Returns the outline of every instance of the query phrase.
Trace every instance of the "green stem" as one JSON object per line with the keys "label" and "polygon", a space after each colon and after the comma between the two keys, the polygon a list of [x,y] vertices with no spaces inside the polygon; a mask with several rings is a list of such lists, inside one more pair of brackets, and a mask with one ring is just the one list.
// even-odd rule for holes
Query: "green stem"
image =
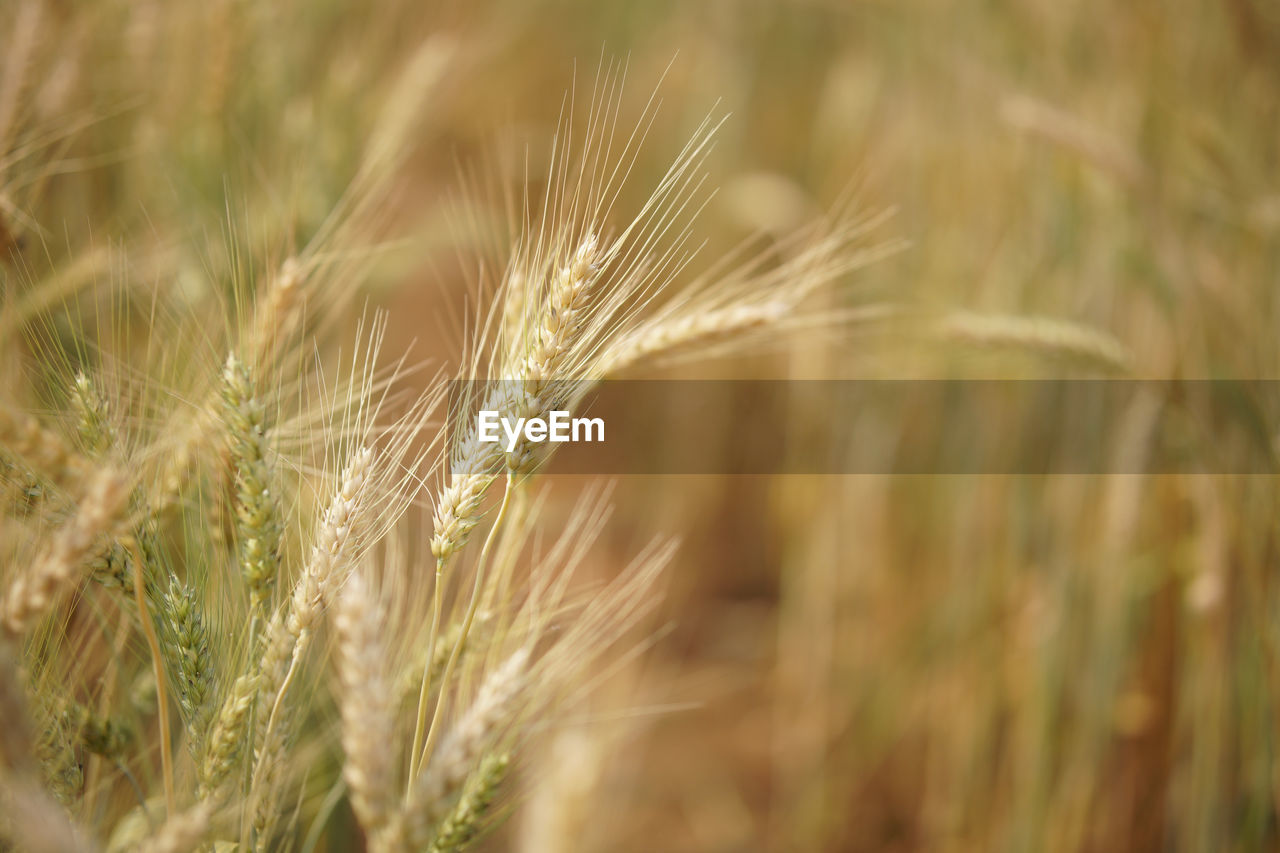
{"label": "green stem", "polygon": [[[512,477],[508,474],[505,484],[502,502],[494,522],[489,531],[479,557],[473,589],[460,633],[442,674],[434,713],[418,765],[419,770],[427,766],[440,729],[440,723],[446,702],[446,689],[465,643],[479,605],[488,553],[497,532],[501,526],[509,504],[512,491]],[[414,781],[411,775],[410,784]]]}

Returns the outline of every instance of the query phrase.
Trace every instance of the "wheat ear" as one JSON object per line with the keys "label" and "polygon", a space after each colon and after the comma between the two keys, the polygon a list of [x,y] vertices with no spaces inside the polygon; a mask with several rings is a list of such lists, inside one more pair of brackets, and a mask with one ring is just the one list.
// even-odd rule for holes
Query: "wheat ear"
{"label": "wheat ear", "polygon": [[343,774],[351,794],[352,805],[362,826],[371,838],[386,822],[395,802],[394,762],[389,747],[395,735],[395,722],[387,676],[385,672],[386,649],[381,628],[383,616],[364,580],[358,573],[352,573],[335,607],[334,620],[337,636],[337,666],[341,690],[339,705],[342,722],[342,742],[346,757]]}
{"label": "wheat ear", "polygon": [[590,231],[578,246],[569,262],[559,269],[548,291],[546,299],[538,314],[538,326],[529,347],[514,375],[525,381],[527,392],[536,397],[542,393],[547,382],[561,377],[560,369],[585,318],[590,297],[602,269],[599,239]]}
{"label": "wheat ear", "polygon": [[0,446],[10,451],[31,471],[61,486],[69,487],[89,479],[95,468],[92,462],[69,445],[57,434],[42,426],[35,417],[0,404]]}
{"label": "wheat ear", "polygon": [[601,368],[603,373],[610,374],[620,371],[642,360],[683,348],[701,345],[776,323],[788,313],[790,306],[779,301],[756,305],[736,305],[694,314],[675,316],[663,322],[643,326],[621,340],[618,345],[606,352]]}
{"label": "wheat ear", "polygon": [[74,378],[71,390],[70,398],[77,417],[77,431],[84,447],[88,453],[96,457],[101,455],[114,443],[116,436],[110,420],[110,410],[106,400],[85,373],[79,371]]}
{"label": "wheat ear", "polygon": [[1054,318],[958,312],[942,319],[937,327],[941,336],[949,340],[977,346],[1022,350],[1081,360],[1114,372],[1127,372],[1132,364],[1132,355],[1121,342],[1102,330]]}
{"label": "wheat ear", "polygon": [[352,454],[343,472],[340,484],[326,509],[308,562],[294,589],[286,610],[273,619],[268,631],[268,645],[261,665],[263,700],[274,716],[289,673],[300,654],[323,604],[335,582],[337,570],[345,562],[356,511],[371,472],[373,453],[370,448],[361,448]]}
{"label": "wheat ear", "polygon": [[182,812],[172,816],[165,821],[152,836],[142,842],[137,849],[137,853],[185,853],[196,849],[208,832],[215,808],[213,801],[205,800]]}
{"label": "wheat ear", "polygon": [[404,812],[406,830],[413,849],[421,849],[428,843],[432,826],[447,814],[449,801],[457,794],[482,755],[504,723],[509,720],[512,707],[527,683],[530,651],[522,647],[489,675],[471,706],[445,738],[412,787]]}
{"label": "wheat ear", "polygon": [[481,828],[484,819],[510,766],[510,755],[506,753],[485,755],[476,771],[471,777],[454,807],[438,825],[430,849],[431,853],[459,853],[473,840]]}
{"label": "wheat ear", "polygon": [[73,584],[86,567],[94,549],[102,536],[110,531],[124,506],[129,491],[126,478],[115,469],[105,468],[92,475],[76,513],[55,535],[50,545],[29,570],[12,584],[0,608],[0,627],[12,638],[21,637],[49,609],[57,595]]}
{"label": "wheat ear", "polygon": [[169,587],[164,596],[161,609],[165,622],[165,637],[169,652],[176,657],[177,692],[180,708],[187,727],[188,747],[193,757],[200,754],[210,720],[213,685],[213,665],[205,623],[197,602],[195,589],[171,576]]}
{"label": "wheat ear", "polygon": [[259,845],[264,844],[274,818],[272,804],[274,775],[282,763],[283,741],[283,701],[308,643],[315,622],[340,579],[339,573],[349,556],[348,550],[361,502],[373,470],[373,451],[369,448],[361,448],[352,454],[343,471],[340,484],[325,511],[309,561],[295,586],[286,612],[276,615],[268,627],[266,649],[260,668],[259,715],[255,740],[257,751],[253,776],[251,798],[255,803],[253,824]]}
{"label": "wheat ear", "polygon": [[245,675],[237,679],[233,684],[204,743],[202,755],[197,763],[198,795],[202,800],[215,793],[232,773],[250,735],[250,717],[259,688],[259,678],[255,675]]}
{"label": "wheat ear", "polygon": [[237,473],[236,505],[241,571],[250,595],[251,612],[257,618],[264,609],[278,572],[281,531],[280,515],[272,485],[273,477],[267,461],[266,412],[263,402],[256,396],[248,367],[233,355],[229,357],[223,373],[223,398],[228,427],[228,438]]}
{"label": "wheat ear", "polygon": [[[505,377],[483,403],[481,408],[526,416],[542,413],[548,402],[546,397],[550,384],[560,377],[587,312],[591,295],[602,269],[602,254],[597,236],[590,231],[563,266],[556,271],[535,319],[538,324],[526,345],[523,335],[507,343],[515,350],[506,356]],[[432,551],[439,564],[444,564],[465,545],[480,518],[479,510],[487,491],[498,477],[493,464],[502,458],[496,444],[480,442],[473,425],[467,429],[459,443],[448,485],[441,491],[433,519]],[[518,470],[527,465],[528,449],[519,447],[507,464]]]}

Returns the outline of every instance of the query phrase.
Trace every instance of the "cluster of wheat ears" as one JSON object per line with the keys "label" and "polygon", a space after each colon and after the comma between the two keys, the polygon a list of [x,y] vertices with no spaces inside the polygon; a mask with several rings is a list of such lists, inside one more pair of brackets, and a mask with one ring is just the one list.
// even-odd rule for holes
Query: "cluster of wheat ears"
{"label": "cluster of wheat ears", "polygon": [[[591,384],[652,360],[754,346],[799,327],[838,327],[844,318],[828,306],[817,316],[808,298],[887,248],[862,245],[872,219],[856,217],[847,204],[795,239],[727,258],[697,276],[686,273],[714,123],[701,126],[639,208],[621,217],[618,200],[646,131],[618,129],[618,79],[606,75],[583,120],[561,122],[547,173],[518,196],[496,286],[478,287],[460,369],[436,373],[378,356],[386,321],[375,313],[337,364],[316,355],[315,334],[350,304],[350,231],[334,223],[260,281],[247,282],[217,336],[191,343],[205,318],[144,317],[142,340],[128,330],[136,304],[79,320],[66,352],[50,311],[0,317],[3,335],[27,334],[47,386],[36,395],[15,386],[0,403],[0,670],[0,837],[22,849],[163,850],[313,848],[346,800],[371,850],[460,850],[514,807],[511,778],[529,745],[641,643],[673,543],[657,540],[607,585],[582,585],[573,576],[607,518],[600,489],[590,490],[566,524],[542,522],[536,472],[546,460],[545,445],[505,448],[477,441],[471,416],[478,407],[529,417],[580,406]],[[373,176],[391,173],[380,142],[333,222],[355,219]],[[452,378],[484,380],[459,405],[443,406]],[[404,135],[392,109],[379,137]]]}

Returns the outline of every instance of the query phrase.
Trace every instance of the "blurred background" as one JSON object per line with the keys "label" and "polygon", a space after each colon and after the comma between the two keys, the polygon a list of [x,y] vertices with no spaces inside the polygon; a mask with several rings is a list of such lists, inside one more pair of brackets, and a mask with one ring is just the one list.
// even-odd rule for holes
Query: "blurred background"
{"label": "blurred background", "polygon": [[[750,236],[767,241],[812,221],[854,186],[859,210],[895,212],[866,241],[909,244],[818,298],[836,309],[893,304],[897,319],[792,339],[765,352],[645,376],[1276,378],[1280,315],[1280,10],[1267,0],[1168,1],[700,0],[471,2],[6,0],[0,9],[0,235],[8,303],[26,317],[60,304],[84,314],[122,290],[159,291],[176,307],[245,288],[342,219],[332,301],[390,309],[388,352],[458,363],[464,338],[457,324],[502,216],[501,188],[528,155],[536,175],[563,109],[583,111],[601,62],[626,64],[620,124],[661,100],[618,209],[635,209],[705,115],[728,115],[707,166],[718,191],[696,223],[704,260]],[[593,570],[607,577],[657,532],[683,539],[651,650],[597,696],[599,711],[557,732],[523,765],[520,807],[488,846],[516,850],[1265,850],[1280,847],[1280,667],[1275,476],[1226,476],[1184,475],[625,478]],[[812,406],[794,411],[796,436],[816,419],[845,418],[855,453],[887,453],[903,427],[870,411],[835,413]],[[1123,416],[1108,450],[1136,471],[1163,418],[1164,400],[1142,397]],[[1262,400],[1239,405],[1242,428],[1198,435],[1208,460],[1216,442],[1276,439],[1250,420]],[[552,499],[570,505],[579,484],[550,477]],[[344,313],[316,331],[344,341]],[[943,402],[918,417],[946,427]],[[26,291],[22,282],[53,278],[61,287]],[[736,399],[724,416],[749,414],[751,399]],[[1017,429],[993,413],[991,431]]]}

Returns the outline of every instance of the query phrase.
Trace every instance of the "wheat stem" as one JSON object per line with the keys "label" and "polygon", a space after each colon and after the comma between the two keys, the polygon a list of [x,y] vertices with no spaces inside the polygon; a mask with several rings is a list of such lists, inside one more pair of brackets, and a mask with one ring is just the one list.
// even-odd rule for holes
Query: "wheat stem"
{"label": "wheat stem", "polygon": [[[446,703],[446,688],[449,683],[477,611],[482,589],[488,552],[497,532],[501,526],[512,495],[512,477],[507,475],[501,505],[482,547],[477,564],[475,581],[460,633],[441,678],[435,709],[419,762],[419,770],[429,762],[434,743],[439,733],[441,720]],[[424,672],[424,681],[428,676]]]}
{"label": "wheat stem", "polygon": [[432,618],[429,634],[426,654],[419,692],[413,742],[410,752],[410,761],[406,791],[407,796],[420,767],[418,759],[422,751],[426,722],[426,716],[431,680],[430,675],[435,656],[435,650],[440,628],[442,608],[442,587],[444,567],[444,561],[437,559],[436,564],[432,608]]}

